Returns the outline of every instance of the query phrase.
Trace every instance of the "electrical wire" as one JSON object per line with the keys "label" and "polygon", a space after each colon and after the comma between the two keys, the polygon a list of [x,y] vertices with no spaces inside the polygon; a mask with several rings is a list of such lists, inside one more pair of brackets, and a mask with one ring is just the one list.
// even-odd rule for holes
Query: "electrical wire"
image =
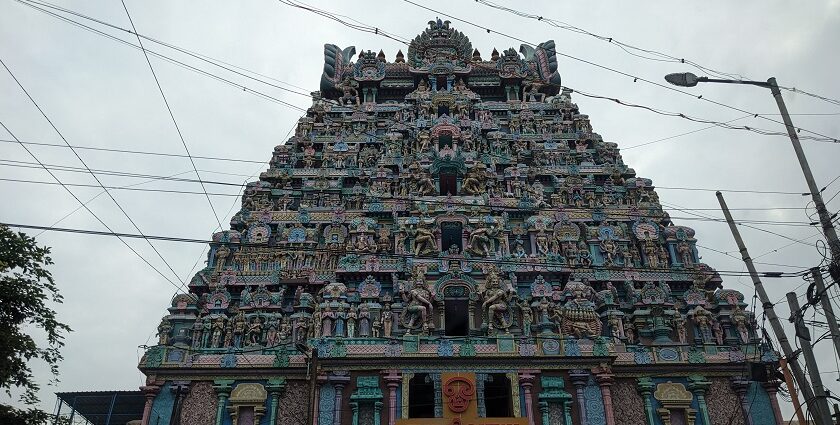
{"label": "electrical wire", "polygon": [[[539,21],[554,27],[568,31],[586,35],[618,47],[630,55],[643,59],[660,62],[682,63],[692,66],[713,76],[720,78],[732,79],[737,81],[750,80],[741,74],[724,72],[707,67],[682,57],[678,57],[655,50],[635,46],[621,41],[613,37],[609,37],[597,34],[568,23],[506,7],[488,0],[476,0],[477,3],[522,17]],[[785,87],[779,86],[779,88],[819,99],[835,105],[840,106],[840,100],[829,98],[792,87]],[[632,51],[637,51],[645,54],[632,53]]]}
{"label": "electrical wire", "polygon": [[137,38],[139,44],[151,72],[157,87],[183,146],[186,153],[202,188],[205,193],[207,201],[218,224],[219,228],[223,228],[221,221],[209,196],[199,173],[180,128],[174,116],[174,114],[163,90],[154,68],[151,63],[149,56],[144,47],[141,39],[137,32],[135,25],[128,10],[124,0],[120,0],[123,6],[132,28]]}
{"label": "electrical wire", "polygon": [[[0,62],[21,90],[49,124],[52,128],[67,145],[70,145],[66,138],[24,86],[5,62],[0,57]],[[135,229],[139,233],[143,235],[142,231],[137,224],[118,201],[112,195],[100,180],[98,176],[89,168],[87,164],[77,152],[71,148],[74,155],[84,167],[84,168],[96,181]],[[147,243],[157,255],[177,278],[179,277],[171,265],[150,241],[146,240]],[[26,150],[42,167],[46,169],[43,163],[27,148],[21,144]],[[17,139],[5,125],[4,127],[14,139]],[[186,290],[185,282],[180,281],[182,287]],[[79,198],[73,195],[80,203],[84,205]],[[55,177],[52,172],[48,170],[49,173]],[[70,189],[65,187],[68,191]],[[90,210],[85,206],[88,211]],[[56,178],[57,181],[61,181]]]}

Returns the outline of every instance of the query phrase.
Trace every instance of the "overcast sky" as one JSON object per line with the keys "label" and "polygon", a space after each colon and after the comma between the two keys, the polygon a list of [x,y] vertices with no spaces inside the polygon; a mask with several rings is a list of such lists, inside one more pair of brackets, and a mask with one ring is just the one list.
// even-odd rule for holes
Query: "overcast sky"
{"label": "overcast sky", "polygon": [[[633,2],[499,2],[625,42],[692,60],[710,68],[760,80],[773,76],[781,83],[840,100],[837,43],[840,38],[840,1],[793,1]],[[71,144],[181,154],[185,152],[141,51],[63,22],[12,0],[0,2],[0,56]],[[67,338],[59,385],[42,389],[43,406],[52,410],[55,391],[136,389],[143,381],[137,369],[138,345],[149,343],[175,289],[114,237],[47,232],[37,236],[38,243],[53,247],[53,273],[66,302],[57,307],[59,318],[75,329]],[[338,23],[276,1],[222,2],[127,0],[138,32],[311,91],[317,89],[323,63],[323,43],[384,52],[389,61],[406,45],[379,36],[352,30]],[[800,192],[808,190],[787,137],[713,128],[622,151],[624,161],[657,186]],[[153,57],[152,62],[192,155],[267,160],[302,113]],[[759,271],[798,271],[819,264],[821,257],[814,245],[820,238],[808,215],[815,216],[808,198],[797,195],[726,193],[727,200],[733,211],[735,218],[781,222],[756,226],[798,241],[748,228],[740,229],[753,257],[776,265],[758,264]],[[431,7],[537,44],[552,38],[560,52],[660,83],[665,73],[697,70],[683,64],[647,60],[629,55],[615,45],[467,1],[433,1]],[[784,132],[781,125],[658,87],[566,57],[557,58],[564,85],[583,91],[708,119]],[[208,238],[218,226],[205,196],[120,190],[111,192],[145,234],[199,238]],[[591,119],[595,131],[624,148],[709,127],[701,124],[577,95],[572,98]],[[0,221],[50,226],[80,205],[59,186],[0,181]],[[438,15],[404,2],[344,2],[318,5],[410,40]],[[0,119],[21,141],[63,143],[6,72],[0,68]],[[90,168],[195,178],[189,159],[79,150]],[[703,260],[719,270],[745,270],[726,223],[675,219],[675,223],[696,228],[699,245],[731,254],[726,255],[700,247]],[[785,99],[797,126],[840,139],[840,106],[786,91]],[[768,90],[750,86],[702,85],[687,91],[757,114],[779,113]],[[689,213],[668,208],[673,217],[722,216],[713,192],[658,189],[663,205],[700,210]],[[310,100],[220,69],[147,41],[146,47],[305,109]],[[188,280],[205,259],[205,245],[154,242],[181,280]],[[802,142],[820,188],[839,175],[840,143]],[[9,161],[34,161],[19,144],[0,142],[0,178],[53,181],[44,170],[18,167]],[[204,180],[240,183],[266,167],[261,164],[195,160]],[[120,2],[87,1],[60,5],[124,28],[130,25]],[[485,59],[493,49],[519,48],[520,42],[452,20],[452,25],[466,34]],[[105,194],[88,204],[114,231],[137,232]],[[839,393],[836,357],[828,341],[816,346],[825,383]],[[31,145],[32,152],[44,163],[81,167],[69,149]],[[805,291],[800,278],[764,279],[772,300],[781,300],[789,290]],[[59,227],[105,230],[90,214],[81,209],[59,223]],[[238,208],[238,197],[211,197],[224,225]],[[128,240],[137,251],[177,283],[169,270],[143,240]],[[141,188],[201,191],[199,184],[159,181],[142,183]],[[83,173],[56,172],[65,183],[96,184],[92,177]],[[753,296],[750,278],[729,278],[723,284]],[[118,186],[141,183],[142,179],[101,175],[104,184]],[[84,202],[101,193],[97,188],[71,188]],[[136,43],[132,35],[88,23],[121,39]],[[233,186],[207,186],[210,192],[237,194]],[[49,382],[47,368],[34,363],[39,382]],[[840,179],[825,189],[826,201],[840,191]],[[840,209],[840,195],[827,205],[832,213]],[[776,313],[787,318],[788,306],[780,301]]]}

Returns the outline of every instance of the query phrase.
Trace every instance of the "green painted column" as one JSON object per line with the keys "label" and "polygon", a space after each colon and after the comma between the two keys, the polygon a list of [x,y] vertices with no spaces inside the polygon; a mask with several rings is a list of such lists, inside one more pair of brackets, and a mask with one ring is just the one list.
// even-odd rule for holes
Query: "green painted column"
{"label": "green painted column", "polygon": [[222,425],[226,401],[230,394],[234,380],[214,380],[213,388],[217,395],[217,407],[215,425]]}
{"label": "green painted column", "polygon": [[650,378],[638,378],[637,385],[638,390],[643,397],[645,409],[647,417],[647,423],[650,425],[656,425],[655,416],[652,404],[651,397],[655,387],[655,385]]}
{"label": "green painted column", "polygon": [[707,403],[706,405],[705,395],[711,384],[711,382],[707,381],[702,375],[692,375],[688,377],[689,381],[688,388],[694,394],[697,399],[698,405],[703,422],[703,425],[712,425],[709,417]]}
{"label": "green painted column", "polygon": [[277,378],[275,379],[270,379],[267,383],[266,389],[269,393],[271,400],[269,417],[270,419],[269,424],[273,425],[276,423],[279,398],[285,388],[285,378]]}

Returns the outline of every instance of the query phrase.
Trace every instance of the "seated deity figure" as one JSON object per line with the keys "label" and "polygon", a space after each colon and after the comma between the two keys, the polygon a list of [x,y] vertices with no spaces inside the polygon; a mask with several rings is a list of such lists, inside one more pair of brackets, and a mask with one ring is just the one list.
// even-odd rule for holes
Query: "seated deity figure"
{"label": "seated deity figure", "polygon": [[433,296],[426,285],[425,276],[422,269],[418,269],[412,277],[410,282],[411,288],[407,288],[408,285],[404,285],[402,289],[401,294],[405,304],[401,319],[403,327],[406,328],[408,334],[413,330],[419,329],[424,335],[431,327],[431,321],[433,306],[431,302]]}
{"label": "seated deity figure", "polygon": [[482,304],[482,308],[485,313],[488,326],[488,333],[493,333],[498,330],[506,332],[511,325],[510,321],[507,320],[505,316],[508,310],[508,303],[511,292],[501,287],[499,275],[494,271],[489,271],[491,272],[487,275],[486,288],[483,295],[485,300]]}
{"label": "seated deity figure", "polygon": [[423,196],[433,194],[435,191],[435,187],[434,183],[427,172],[426,172],[415,162],[412,167],[417,166],[412,171],[413,189],[416,194]]}

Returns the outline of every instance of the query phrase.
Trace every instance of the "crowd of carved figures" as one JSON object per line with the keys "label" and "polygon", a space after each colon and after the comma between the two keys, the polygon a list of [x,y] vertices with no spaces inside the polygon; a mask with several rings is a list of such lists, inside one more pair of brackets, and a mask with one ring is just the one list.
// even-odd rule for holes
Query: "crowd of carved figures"
{"label": "crowd of carved figures", "polygon": [[[698,258],[693,229],[675,225],[661,206],[652,183],[624,164],[616,144],[602,140],[572,100],[570,90],[560,90],[555,63],[540,62],[548,45],[494,53],[484,62],[477,51],[463,50],[477,63],[495,63],[490,70],[475,68],[464,60],[435,61],[416,49],[388,64],[382,53],[361,52],[351,64],[355,50],[329,46],[321,91],[312,93],[313,103],[288,142],[275,147],[269,169],[245,187],[241,210],[232,218],[230,230],[215,234],[206,267],[191,281],[191,296],[178,296],[158,328],[161,344],[183,343],[197,349],[268,347],[320,338],[394,338],[406,334],[443,335],[446,321],[441,309],[452,296],[469,299],[469,335],[522,335],[552,334],[580,338],[606,337],[622,343],[747,344],[754,340],[753,320],[739,292],[720,289],[720,278]],[[448,31],[448,24],[431,22],[432,31]],[[418,71],[446,65],[448,72]],[[494,96],[486,87],[501,87]]]}

